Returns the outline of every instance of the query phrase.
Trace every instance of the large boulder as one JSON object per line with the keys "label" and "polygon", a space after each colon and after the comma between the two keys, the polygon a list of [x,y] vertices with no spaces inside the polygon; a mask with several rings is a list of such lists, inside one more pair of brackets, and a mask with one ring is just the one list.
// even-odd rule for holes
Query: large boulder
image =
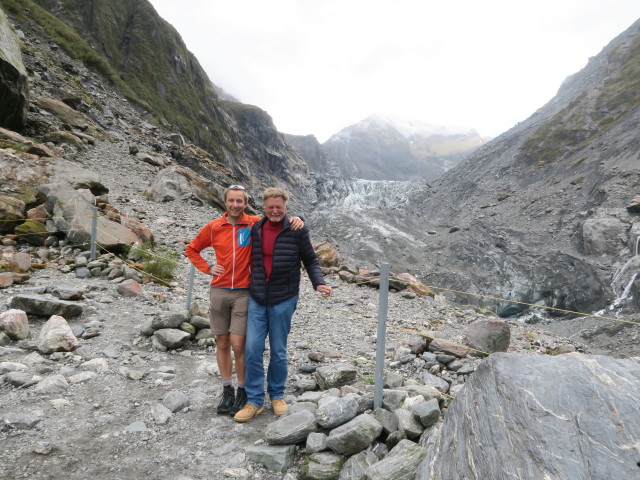
{"label": "large boulder", "polygon": [[223,199],[224,187],[195,173],[188,169],[180,166],[171,166],[160,171],[153,183],[148,190],[154,201],[159,202],[167,202],[182,199],[194,199],[222,210],[226,209]]}
{"label": "large boulder", "polygon": [[56,99],[46,98],[39,98],[37,101],[37,105],[41,108],[52,114],[65,124],[85,131],[90,125],[88,121],[84,115],[61,101]]}
{"label": "large boulder", "polygon": [[72,351],[76,349],[79,343],[72,330],[65,318],[54,314],[43,326],[38,336],[38,343],[37,347],[40,352],[46,354],[59,351]]}
{"label": "large boulder", "polygon": [[[5,148],[0,155],[0,170],[1,174],[0,189],[0,194],[15,199],[10,201],[14,202],[18,199],[24,204],[30,205],[38,203],[36,186],[49,182],[49,174],[48,167],[51,162],[49,158],[26,154],[18,150]],[[17,134],[8,130],[0,128],[0,144],[13,142]],[[28,140],[23,138],[24,142],[18,140],[17,145],[22,148]]]}
{"label": "large boulder", "polygon": [[0,126],[12,129],[20,129],[24,127],[28,110],[29,96],[29,90],[28,75],[22,60],[19,39],[11,26],[8,18],[2,9],[0,9]]}
{"label": "large boulder", "polygon": [[585,221],[582,229],[584,246],[585,253],[589,255],[616,255],[621,249],[626,248],[626,242],[628,235],[630,225],[613,216],[601,217],[596,216]]}
{"label": "large boulder", "polygon": [[29,338],[29,326],[27,314],[23,311],[18,309],[11,309],[0,314],[0,332],[4,332],[7,336],[13,340],[23,340]]}
{"label": "large boulder", "polygon": [[544,478],[597,480],[637,478],[639,473],[640,447],[638,440],[640,436],[640,364],[630,360],[622,360],[609,357],[574,354],[554,356],[536,356],[495,353],[483,361],[450,406],[441,430],[429,455],[421,464],[416,479],[453,480],[464,478],[538,480]]}
{"label": "large boulder", "polygon": [[[45,205],[57,229],[67,233],[67,237],[73,244],[89,244],[91,237],[93,210],[95,200],[90,191],[85,189],[75,190],[70,184],[61,182],[42,185],[38,186],[38,190],[42,197],[46,199]],[[117,222],[111,220],[101,215],[97,217],[96,241],[101,248],[112,250],[120,248],[124,245],[131,245],[141,242],[140,238],[130,229]]]}

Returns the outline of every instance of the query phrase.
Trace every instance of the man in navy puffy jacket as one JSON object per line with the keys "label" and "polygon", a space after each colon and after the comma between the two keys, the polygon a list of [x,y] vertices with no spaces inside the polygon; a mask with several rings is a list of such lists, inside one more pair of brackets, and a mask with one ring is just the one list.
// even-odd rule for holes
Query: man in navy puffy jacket
{"label": "man in navy puffy jacket", "polygon": [[253,248],[253,257],[249,293],[249,301],[246,338],[246,390],[248,401],[243,409],[236,413],[234,419],[239,422],[246,422],[262,412],[265,398],[263,357],[266,337],[269,336],[270,358],[267,374],[267,389],[274,413],[280,417],[288,409],[283,397],[288,370],[286,350],[288,337],[291,327],[291,320],[297,305],[301,275],[301,265],[303,263],[314,288],[324,296],[331,296],[332,290],[324,281],[316,254],[310,241],[307,227],[291,231],[289,218],[286,214],[288,198],[288,192],[275,188],[268,188],[263,195],[265,216],[253,226],[251,232]]}

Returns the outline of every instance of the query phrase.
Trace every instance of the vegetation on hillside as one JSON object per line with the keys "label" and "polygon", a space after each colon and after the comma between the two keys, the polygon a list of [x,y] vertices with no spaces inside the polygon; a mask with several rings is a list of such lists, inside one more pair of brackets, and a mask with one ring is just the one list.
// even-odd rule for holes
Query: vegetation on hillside
{"label": "vegetation on hillside", "polygon": [[0,0],[1,6],[17,17],[24,18],[26,11],[30,17],[37,22],[50,37],[52,41],[64,49],[70,57],[80,61],[89,68],[97,70],[118,87],[125,97],[144,106],[144,102],[139,99],[131,89],[117,74],[107,61],[88,45],[86,41],[72,28],[65,24],[39,5],[30,0]]}
{"label": "vegetation on hillside", "polygon": [[523,145],[521,156],[528,164],[542,167],[554,163],[579,150],[594,138],[604,133],[618,123],[627,113],[640,104],[640,36],[633,39],[628,46],[620,46],[609,54],[610,64],[622,66],[616,74],[605,82],[593,104],[589,94],[584,93],[536,130]]}
{"label": "vegetation on hillside", "polygon": [[24,17],[26,13],[48,33],[52,40],[67,52],[71,57],[83,62],[87,67],[97,70],[114,83],[126,97],[150,111],[157,122],[174,125],[188,138],[214,154],[218,161],[225,163],[225,150],[233,153],[237,150],[225,121],[226,114],[220,105],[214,87],[194,56],[188,51],[177,31],[157,14],[149,2],[124,0],[0,0],[0,4],[17,17]]}

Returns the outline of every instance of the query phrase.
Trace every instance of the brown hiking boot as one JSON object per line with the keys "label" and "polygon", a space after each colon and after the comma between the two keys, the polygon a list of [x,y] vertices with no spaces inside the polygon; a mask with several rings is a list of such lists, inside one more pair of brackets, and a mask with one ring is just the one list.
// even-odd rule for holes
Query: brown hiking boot
{"label": "brown hiking boot", "polygon": [[234,415],[234,420],[237,422],[244,423],[249,421],[255,417],[263,412],[263,407],[258,407],[253,405],[247,402],[244,407]]}
{"label": "brown hiking boot", "polygon": [[277,416],[281,416],[286,412],[288,408],[286,403],[284,399],[280,398],[281,399],[275,399],[271,401],[272,408],[275,415]]}

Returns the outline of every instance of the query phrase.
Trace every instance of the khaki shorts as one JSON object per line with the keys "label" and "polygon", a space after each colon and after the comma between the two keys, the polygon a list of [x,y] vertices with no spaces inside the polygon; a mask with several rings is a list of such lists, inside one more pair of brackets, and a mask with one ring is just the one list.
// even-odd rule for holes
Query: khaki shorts
{"label": "khaki shorts", "polygon": [[225,335],[231,333],[244,336],[246,335],[246,329],[248,305],[248,289],[211,288],[210,295],[211,304],[209,313],[210,325],[214,335]]}

